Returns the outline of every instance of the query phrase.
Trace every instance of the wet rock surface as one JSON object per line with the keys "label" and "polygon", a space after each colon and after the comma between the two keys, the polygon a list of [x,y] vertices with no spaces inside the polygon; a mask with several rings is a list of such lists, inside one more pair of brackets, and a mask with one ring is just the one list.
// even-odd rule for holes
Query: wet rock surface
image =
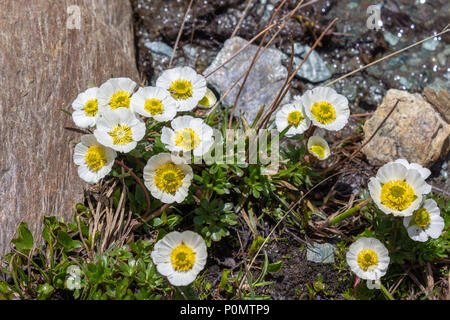
{"label": "wet rock surface", "polygon": [[[318,85],[322,85],[345,74],[443,30],[448,23],[449,2],[445,0],[426,1],[412,0],[382,1],[377,3],[380,10],[382,27],[379,31],[367,28],[367,7],[376,3],[367,0],[322,0],[299,9],[295,17],[286,21],[286,26],[269,47],[283,52],[282,64],[287,67],[291,51],[291,41],[298,47],[311,46],[333,18],[340,18],[335,25],[314,51],[320,64],[312,64],[310,70],[319,69],[327,73],[315,79],[312,73],[294,78],[291,96],[299,94]],[[435,90],[449,89],[450,71],[447,66],[450,53],[450,35],[446,34],[435,38],[333,84],[333,88],[348,98],[351,114],[365,114],[374,112],[381,103],[388,89],[406,90],[411,93],[422,93],[427,86]],[[247,1],[205,0],[197,1],[188,15],[173,65],[190,65],[201,73],[210,65],[233,32],[244,11]],[[166,68],[170,58],[150,51],[144,44],[150,41],[161,41],[173,48],[189,0],[166,1],[160,0],[132,0],[136,20],[135,27],[137,42],[139,70],[153,83],[160,72]],[[275,8],[280,4],[281,0],[254,0],[236,35],[248,41],[266,27]],[[434,182],[443,190],[448,189],[449,156],[444,161],[439,160],[432,168]],[[365,117],[350,118],[348,125],[342,130],[333,134],[333,139],[342,139],[352,134],[357,135]],[[353,175],[349,184],[353,190],[359,190],[367,184],[368,175]],[[275,22],[295,7],[298,1],[288,0],[280,10]],[[361,173],[375,170],[367,162],[361,161]],[[279,29],[275,28],[269,32],[266,42]],[[298,62],[301,54],[297,51],[294,58]],[[321,67],[323,61],[329,72]]]}
{"label": "wet rock surface", "polygon": [[419,94],[411,94],[405,91],[392,89],[388,91],[382,103],[377,109],[374,115],[365,123],[364,128],[365,142],[371,137],[394,106],[397,101],[399,101],[395,110],[381,127],[378,132],[373,138],[362,150],[371,164],[376,165],[381,165],[387,162],[402,158],[406,159],[411,162],[417,162],[424,166],[429,167],[437,160],[448,152],[448,138],[450,134],[450,125],[444,121],[439,113]]}
{"label": "wet rock surface", "polygon": [[[317,61],[308,69],[308,62],[300,73],[310,73],[295,80],[292,93],[296,94],[349,72],[392,52],[405,47],[443,29],[448,23],[449,2],[445,0],[427,1],[400,0],[395,2],[386,2],[379,5],[383,27],[380,31],[367,29],[367,7],[374,3],[366,0],[344,0],[340,1],[320,1],[299,9],[295,18],[287,20],[286,28],[282,30],[271,46],[282,51],[289,57],[291,53],[290,38],[297,46],[296,61],[300,60],[300,48],[311,45],[334,17],[340,18],[335,26],[316,49],[314,56],[309,59]],[[393,88],[421,93],[426,86],[436,89],[448,89],[450,74],[447,61],[450,54],[450,37],[446,35],[438,37],[356,74],[333,85],[336,90],[349,98],[353,113],[361,113],[374,110],[380,103],[387,90]],[[221,0],[205,0],[196,2],[188,15],[175,60],[174,65],[188,65],[196,67],[200,73],[210,64],[227,39],[231,36],[246,6],[247,1]],[[159,0],[132,0],[136,18],[136,30],[139,61],[139,69],[144,72],[151,81],[167,66],[169,57],[156,54],[146,47],[145,43],[151,41],[163,41],[172,48],[185,12],[190,0],[163,1]],[[276,0],[255,0],[236,34],[248,41],[267,25],[273,11],[282,1]],[[286,14],[295,7],[298,1],[290,0],[279,11],[278,18]],[[193,46],[195,58],[186,54],[184,45]],[[266,41],[276,32],[275,28],[270,31]],[[283,63],[286,67],[289,59],[283,58]],[[310,70],[321,70],[319,74]]]}
{"label": "wet rock surface", "polygon": [[82,197],[83,184],[72,161],[73,143],[79,140],[80,134],[65,130],[64,127],[76,127],[71,119],[61,109],[69,110],[78,93],[91,86],[100,85],[111,76],[128,76],[138,81],[134,55],[131,5],[126,1],[76,1],[80,12],[80,29],[68,29],[66,22],[68,18],[67,9],[74,1],[8,1],[0,1],[0,64],[2,68],[0,75],[0,84],[2,91],[0,98],[0,180],[0,254],[8,251],[10,239],[15,235],[17,225],[25,220],[34,234],[40,232],[43,215],[54,215],[71,221],[74,211],[74,206]]}
{"label": "wet rock surface", "polygon": [[[281,63],[282,53],[278,50],[268,48],[267,50],[262,50],[249,75],[238,101],[236,109],[236,114],[242,111],[249,123],[253,122],[260,108],[264,105],[269,105],[283,85],[287,76],[287,70]],[[212,86],[222,95],[226,92],[231,85],[241,77],[242,73],[245,73],[258,49],[257,45],[250,45],[237,56],[207,78],[208,83]],[[226,41],[223,48],[219,53],[214,61],[203,73],[207,75],[225,62],[249,42],[239,37],[235,37]],[[223,104],[227,106],[233,106],[238,93],[239,93],[243,79],[238,83],[223,100]],[[286,100],[291,99],[287,95]]]}

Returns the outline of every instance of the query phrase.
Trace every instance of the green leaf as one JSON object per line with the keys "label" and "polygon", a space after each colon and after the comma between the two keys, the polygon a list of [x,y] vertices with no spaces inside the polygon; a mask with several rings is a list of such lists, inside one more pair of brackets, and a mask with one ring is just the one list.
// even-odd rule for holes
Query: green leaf
{"label": "green leaf", "polygon": [[32,235],[26,223],[25,222],[21,222],[18,228],[18,234],[17,238],[13,239],[12,241],[15,245],[17,250],[20,252],[24,253],[28,253],[28,251],[32,249],[34,240]]}
{"label": "green leaf", "polygon": [[269,263],[267,253],[265,249],[264,252],[264,261],[261,273],[257,280],[252,284],[256,284],[262,281],[267,273],[268,269],[268,267]]}
{"label": "green leaf", "polygon": [[53,293],[54,289],[51,285],[46,283],[47,284],[39,285],[38,286],[38,299],[40,300],[44,300],[48,299],[51,295]]}
{"label": "green leaf", "polygon": [[61,244],[66,252],[71,251],[75,246],[75,244],[73,240],[69,235],[69,234],[63,231],[59,231],[57,235],[57,239],[60,245]]}
{"label": "green leaf", "polygon": [[282,269],[283,263],[283,261],[281,260],[276,262],[275,262],[268,265],[268,270],[269,272],[274,273],[278,272]]}
{"label": "green leaf", "polygon": [[64,109],[61,109],[62,112],[70,116],[72,116],[72,113]]}

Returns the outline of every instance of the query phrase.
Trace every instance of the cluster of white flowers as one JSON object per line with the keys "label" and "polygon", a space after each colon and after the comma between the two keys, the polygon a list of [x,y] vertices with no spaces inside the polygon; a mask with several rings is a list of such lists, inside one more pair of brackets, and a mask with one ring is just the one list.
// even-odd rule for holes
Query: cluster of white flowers
{"label": "cluster of white flowers", "polygon": [[431,186],[424,181],[431,175],[430,170],[416,163],[409,163],[404,159],[399,159],[393,162],[390,162],[382,166],[378,171],[375,177],[372,177],[369,182],[369,191],[373,200],[380,209],[387,214],[391,214],[395,216],[403,217],[403,223],[407,230],[408,234],[413,240],[423,242],[427,241],[428,237],[435,238],[439,237],[445,225],[444,220],[440,215],[440,211],[435,201],[431,199],[424,200],[424,195],[431,192]]}
{"label": "cluster of white flowers", "polygon": [[[80,177],[88,183],[96,183],[110,172],[114,164],[118,152],[126,153],[136,148],[138,142],[146,136],[146,125],[141,117],[150,118],[159,122],[170,122],[170,127],[162,127],[161,140],[172,153],[159,153],[149,159],[143,171],[144,183],[153,197],[165,203],[182,202],[187,197],[193,176],[193,170],[186,160],[174,153],[191,153],[195,156],[201,156],[209,150],[213,143],[213,130],[201,119],[186,115],[177,117],[177,112],[190,111],[196,107],[208,108],[215,104],[217,100],[213,92],[207,88],[205,78],[187,66],[164,71],[157,80],[155,87],[142,87],[135,92],[137,84],[129,78],[112,78],[98,88],[91,88],[80,94],[72,104],[74,111],[72,115],[75,124],[82,128],[94,127],[93,134],[84,135],[76,146],[73,157]],[[172,285],[186,285],[192,282],[205,265],[207,255],[205,242],[201,236],[191,231],[186,231],[182,233],[174,232],[168,234],[156,244],[152,257],[160,274],[167,276]]]}
{"label": "cluster of white flowers", "polygon": [[[286,133],[287,138],[295,135],[304,133],[310,127],[311,123],[317,127],[332,131],[337,131],[343,128],[347,124],[350,113],[348,105],[348,101],[346,97],[337,93],[334,89],[325,87],[318,87],[307,91],[301,96],[295,96],[293,102],[285,105],[276,113],[275,123],[278,131],[282,132],[289,127]],[[319,160],[323,160],[328,158],[330,154],[330,150],[326,140],[319,136],[311,136],[308,141],[307,146],[308,151]]]}
{"label": "cluster of white flowers", "polygon": [[[416,241],[425,242],[429,237],[435,239],[439,237],[445,226],[444,220],[440,215],[440,211],[436,202],[431,199],[424,200],[423,196],[431,192],[431,186],[424,181],[431,175],[430,170],[416,163],[410,163],[404,159],[399,159],[381,166],[375,177],[371,178],[368,186],[371,197],[380,210],[387,214],[391,214],[397,217],[403,217],[403,224],[410,238]],[[347,256],[347,263],[355,274],[362,279],[371,280],[379,280],[386,272],[389,262],[388,251],[380,241],[374,238],[368,238],[362,237],[350,246]]]}
{"label": "cluster of white flowers", "polygon": [[[141,117],[150,118],[159,122],[170,122],[170,126],[162,129],[161,140],[171,152],[191,152],[195,156],[200,156],[206,153],[213,143],[213,130],[202,119],[189,116],[176,116],[178,112],[189,111],[198,106],[203,108],[212,106],[217,100],[213,92],[206,87],[206,79],[188,67],[165,70],[157,80],[155,87],[142,87],[135,92],[137,84],[129,78],[111,78],[98,88],[90,88],[80,94],[72,104],[74,111],[72,115],[75,124],[82,128],[94,127],[93,134],[83,136],[80,143],[75,147],[74,162],[79,166],[78,171],[80,177],[88,183],[96,183],[110,172],[118,152],[127,153],[134,149],[139,141],[143,139],[146,133],[146,126]],[[165,203],[182,202],[186,196],[193,176],[192,170],[186,162],[177,156],[166,153],[153,156],[148,162],[144,171],[145,184],[153,196]]]}

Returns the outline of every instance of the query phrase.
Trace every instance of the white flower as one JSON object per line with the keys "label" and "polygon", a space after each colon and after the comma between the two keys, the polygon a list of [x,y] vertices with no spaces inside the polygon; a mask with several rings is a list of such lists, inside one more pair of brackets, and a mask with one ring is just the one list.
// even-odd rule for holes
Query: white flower
{"label": "white flower", "polygon": [[315,157],[320,160],[324,160],[328,158],[330,155],[330,150],[328,144],[324,138],[317,136],[311,136],[308,140],[307,147],[308,151]]}
{"label": "white flower", "polygon": [[410,238],[416,241],[423,242],[427,241],[429,236],[434,239],[439,237],[441,233],[445,226],[444,219],[440,215],[440,210],[435,201],[431,199],[427,199],[420,208],[415,211],[412,216],[405,217],[403,221],[404,226],[407,228],[407,231]]}
{"label": "white flower", "polygon": [[306,116],[302,103],[300,99],[296,99],[293,103],[285,104],[277,113],[275,119],[275,123],[278,131],[281,132],[289,126],[292,126],[285,135],[288,137],[291,137],[297,134],[300,134],[304,132],[310,127],[311,121]]}
{"label": "white flower", "polygon": [[100,144],[92,134],[81,136],[81,142],[76,145],[75,147],[73,159],[75,164],[79,166],[78,171],[79,177],[88,183],[96,183],[110,172],[117,155],[115,151]]}
{"label": "white flower", "polygon": [[335,131],[342,129],[348,121],[350,113],[347,98],[337,93],[334,89],[326,87],[318,87],[307,91],[302,97],[303,106],[307,115],[311,120],[315,126],[328,130]]}
{"label": "white flower", "polygon": [[215,105],[215,104],[217,101],[217,99],[215,95],[211,89],[207,88],[205,96],[198,102],[198,107],[203,108],[210,108]]}
{"label": "white flower", "polygon": [[177,111],[189,111],[195,108],[200,100],[206,95],[206,81],[204,77],[198,74],[190,67],[179,67],[164,71],[156,81],[156,86],[168,91],[172,98],[174,99],[177,106]]}
{"label": "white flower", "polygon": [[107,112],[111,110],[115,110],[119,108],[125,108],[129,109],[131,96],[136,86],[135,82],[128,78],[112,78],[107,81],[99,88],[98,95],[98,99],[101,110]]}
{"label": "white flower", "polygon": [[146,88],[141,88],[132,96],[130,104],[131,110],[143,116],[147,117],[151,117],[158,121],[163,122],[171,120],[175,117],[177,110],[176,102],[172,99],[167,91],[160,88],[154,87],[144,87]]}
{"label": "white flower", "polygon": [[424,193],[428,191],[428,187],[420,173],[414,169],[408,169],[403,165],[399,163],[389,162],[379,169],[375,177],[370,178],[368,186],[371,197],[380,209],[387,214],[392,214],[395,216],[410,216],[421,204]]}
{"label": "white flower", "polygon": [[213,131],[211,127],[205,124],[203,120],[199,118],[195,118],[191,116],[180,116],[171,121],[171,129],[167,127],[163,127],[161,136],[161,140],[169,150],[177,152],[181,151],[186,152],[192,151],[194,156],[201,156],[207,152],[208,152],[213,143]]}
{"label": "white flower", "polygon": [[193,177],[193,169],[188,165],[184,159],[169,153],[161,153],[151,157],[144,168],[143,172],[144,184],[151,191],[152,196],[160,200],[165,203],[171,203],[176,202],[180,203],[185,199],[188,194],[190,184]]}
{"label": "white flower", "polygon": [[350,246],[346,256],[346,260],[352,271],[360,278],[366,280],[379,280],[386,273],[390,260],[388,251],[384,245],[376,238],[371,238],[361,237]]}
{"label": "white flower", "polygon": [[96,87],[87,89],[85,92],[79,94],[76,99],[72,104],[73,109],[76,110],[72,114],[73,120],[78,127],[85,128],[95,126],[98,113],[98,104],[97,95],[99,89]]}
{"label": "white flower", "polygon": [[196,278],[198,274],[205,266],[207,258],[207,249],[204,239],[198,234],[191,231],[185,231],[181,233],[175,231],[168,234],[155,244],[154,250],[151,254],[152,259],[159,273],[167,277],[170,283],[175,286],[185,286],[193,282]]}
{"label": "white flower", "polygon": [[117,151],[126,153],[134,149],[139,141],[144,137],[146,129],[145,123],[141,119],[136,117],[134,113],[130,110],[125,108],[119,108],[114,111],[112,111],[101,113],[97,121],[97,127],[94,133],[95,136],[100,143]]}
{"label": "white flower", "polygon": [[[425,168],[419,164],[417,163],[409,163],[407,160],[403,159],[398,159],[394,162],[397,163],[399,163],[403,165],[408,169],[414,169],[418,171],[421,175],[424,180],[425,180],[431,175],[431,171],[427,168]],[[428,184],[426,184],[427,186],[426,191],[425,189],[424,194],[428,194],[432,190],[432,186]]]}

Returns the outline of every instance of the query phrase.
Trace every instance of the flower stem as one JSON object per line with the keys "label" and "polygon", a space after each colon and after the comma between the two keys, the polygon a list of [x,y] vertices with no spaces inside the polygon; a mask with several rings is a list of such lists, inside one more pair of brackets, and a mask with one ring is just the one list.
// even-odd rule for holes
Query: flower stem
{"label": "flower stem", "polygon": [[127,166],[122,162],[117,160],[114,162],[126,170],[135,180],[141,188],[144,193],[146,199],[147,205],[146,212],[145,210],[144,216],[147,216],[150,211],[151,205],[150,197],[146,188],[142,182],[133,171],[132,169]]}
{"label": "flower stem", "polygon": [[388,300],[395,300],[394,298],[387,289],[381,282],[381,280],[379,283],[381,291],[382,291],[385,296]]}
{"label": "flower stem", "polygon": [[351,216],[360,210],[368,204],[372,199],[370,198],[368,198],[344,212],[338,215],[331,220],[330,225],[330,226],[338,223],[346,218]]}

